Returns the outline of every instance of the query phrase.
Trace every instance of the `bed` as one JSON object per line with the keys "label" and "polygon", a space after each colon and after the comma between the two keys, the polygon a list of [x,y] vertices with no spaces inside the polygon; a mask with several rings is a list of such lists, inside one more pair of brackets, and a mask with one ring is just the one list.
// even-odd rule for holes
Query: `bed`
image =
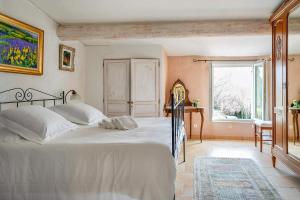
{"label": "bed", "polygon": [[[90,200],[101,199],[119,199],[130,200],[141,199],[145,200],[162,199],[173,199],[175,191],[176,165],[179,155],[181,143],[185,141],[185,135],[179,103],[174,101],[172,118],[146,118],[136,119],[140,128],[126,131],[101,129],[97,125],[81,126],[62,135],[42,145],[33,143],[18,137],[8,140],[0,140],[0,199],[6,200],[19,199],[41,199],[45,200],[60,199],[86,199]],[[9,103],[28,103],[32,104],[39,100],[45,106],[47,101],[53,101],[54,104],[65,99],[64,93],[60,96],[51,96],[51,98],[33,99],[32,95],[27,95],[28,91],[40,92],[34,89],[22,90],[18,89],[20,93],[14,96],[20,98],[15,101],[0,102],[0,106]],[[0,127],[0,136],[12,134],[6,128]]]}

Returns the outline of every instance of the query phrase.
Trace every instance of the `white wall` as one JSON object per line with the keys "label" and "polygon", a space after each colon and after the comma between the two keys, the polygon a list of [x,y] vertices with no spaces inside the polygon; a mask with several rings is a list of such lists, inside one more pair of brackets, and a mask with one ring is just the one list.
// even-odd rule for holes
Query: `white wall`
{"label": "white wall", "polygon": [[87,46],[87,52],[86,57],[87,61],[86,76],[86,91],[85,95],[87,103],[96,107],[103,111],[103,60],[106,59],[134,58],[158,58],[160,61],[160,74],[162,85],[160,92],[161,106],[160,104],[161,114],[163,109],[164,99],[164,78],[164,68],[165,70],[164,61],[164,52],[162,47],[158,45],[113,45],[111,46]]}
{"label": "white wall", "polygon": [[[0,91],[15,87],[21,87],[25,89],[31,87],[56,94],[63,90],[74,89],[84,98],[85,80],[85,55],[86,47],[79,42],[73,41],[61,43],[56,34],[57,24],[44,13],[27,0],[0,0],[0,12],[4,14],[24,22],[41,29],[44,30],[44,74],[41,76],[25,75],[0,72]],[[59,70],[58,67],[59,51],[58,51],[60,43],[66,44],[76,49],[75,58],[75,72],[68,72]]]}

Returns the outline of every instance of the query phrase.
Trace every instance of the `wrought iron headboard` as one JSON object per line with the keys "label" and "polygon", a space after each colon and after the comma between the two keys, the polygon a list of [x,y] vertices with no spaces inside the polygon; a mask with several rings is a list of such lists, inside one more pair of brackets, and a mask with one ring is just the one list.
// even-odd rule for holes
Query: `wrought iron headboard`
{"label": "wrought iron headboard", "polygon": [[[52,101],[55,106],[57,101],[61,101],[64,105],[65,103],[65,94],[63,90],[58,96],[57,96],[38,90],[33,88],[29,88],[25,90],[21,88],[14,88],[10,89],[3,91],[0,92],[0,112],[1,110],[2,105],[9,104],[16,104],[17,107],[19,107],[19,104],[22,103],[29,103],[33,106],[34,102],[42,102],[44,107],[46,106],[46,102]],[[14,96],[14,100],[10,101],[4,100],[5,101],[1,101],[1,96],[8,95],[12,93]],[[34,93],[45,96],[47,98],[34,98]]]}

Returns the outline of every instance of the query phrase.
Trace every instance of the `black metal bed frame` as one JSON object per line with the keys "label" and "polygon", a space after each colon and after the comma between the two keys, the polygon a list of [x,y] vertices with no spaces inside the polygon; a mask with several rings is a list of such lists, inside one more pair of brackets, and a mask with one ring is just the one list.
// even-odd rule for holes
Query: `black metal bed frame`
{"label": "black metal bed frame", "polygon": [[[55,107],[57,101],[61,101],[64,105],[66,102],[66,98],[69,93],[75,90],[71,90],[66,93],[63,91],[57,96],[38,90],[33,88],[29,88],[25,90],[21,88],[13,88],[0,92],[0,113],[2,108],[2,105],[7,104],[15,104],[18,108],[20,103],[29,103],[32,105],[36,102],[42,102],[44,107],[46,107],[46,102],[52,101]],[[185,162],[186,156],[185,149],[185,145],[186,137],[184,127],[184,100],[180,101],[174,98],[174,94],[173,93],[171,98],[172,120],[172,154],[175,160],[177,160],[179,156],[181,143],[183,146],[183,162]],[[14,100],[10,101],[1,101],[1,95],[5,94],[5,95],[11,93],[14,95]],[[47,96],[47,98],[34,98],[34,93],[41,95]],[[173,199],[175,200],[175,193]]]}
{"label": "black metal bed frame", "polygon": [[185,162],[186,153],[185,150],[185,146],[186,136],[184,126],[184,100],[179,101],[175,98],[173,92],[171,95],[171,103],[172,123],[172,154],[175,159],[177,159],[179,157],[180,149],[181,144],[183,144],[183,162]]}
{"label": "black metal bed frame", "polygon": [[[7,104],[16,104],[17,107],[19,107],[19,104],[22,103],[29,103],[33,106],[34,102],[42,102],[44,107],[46,106],[46,102],[50,102],[49,101],[53,102],[54,107],[58,101],[61,101],[63,105],[64,103],[65,105],[65,92],[63,91],[57,96],[32,88],[29,88],[25,90],[21,88],[13,88],[11,89],[10,89],[3,91],[0,92],[0,98],[1,96],[1,95],[6,94],[12,93],[14,97],[14,100],[8,101],[1,101],[1,97],[0,100],[0,112],[2,108],[2,105]],[[34,95],[35,93],[41,95],[46,96],[46,98],[34,98]]]}

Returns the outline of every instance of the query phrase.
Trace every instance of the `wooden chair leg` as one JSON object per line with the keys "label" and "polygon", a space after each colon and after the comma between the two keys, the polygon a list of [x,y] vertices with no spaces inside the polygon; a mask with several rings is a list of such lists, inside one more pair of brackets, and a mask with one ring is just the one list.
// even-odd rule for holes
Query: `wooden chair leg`
{"label": "wooden chair leg", "polygon": [[295,114],[293,114],[293,132],[294,130],[293,140],[294,146],[296,142],[296,121]]}
{"label": "wooden chair leg", "polygon": [[272,164],[275,169],[276,163],[276,157],[274,156],[272,156]]}
{"label": "wooden chair leg", "polygon": [[254,129],[255,143],[255,147],[257,147],[257,136],[256,129],[256,125],[254,125]]}
{"label": "wooden chair leg", "polygon": [[260,135],[260,152],[262,152],[263,144],[263,140],[262,135],[263,131],[261,128],[259,133]]}
{"label": "wooden chair leg", "polygon": [[296,129],[297,133],[296,137],[296,141],[299,140],[299,129],[298,118],[298,114],[297,112],[296,119]]}
{"label": "wooden chair leg", "polygon": [[183,142],[183,162],[187,161],[186,160],[186,138],[184,135]]}

